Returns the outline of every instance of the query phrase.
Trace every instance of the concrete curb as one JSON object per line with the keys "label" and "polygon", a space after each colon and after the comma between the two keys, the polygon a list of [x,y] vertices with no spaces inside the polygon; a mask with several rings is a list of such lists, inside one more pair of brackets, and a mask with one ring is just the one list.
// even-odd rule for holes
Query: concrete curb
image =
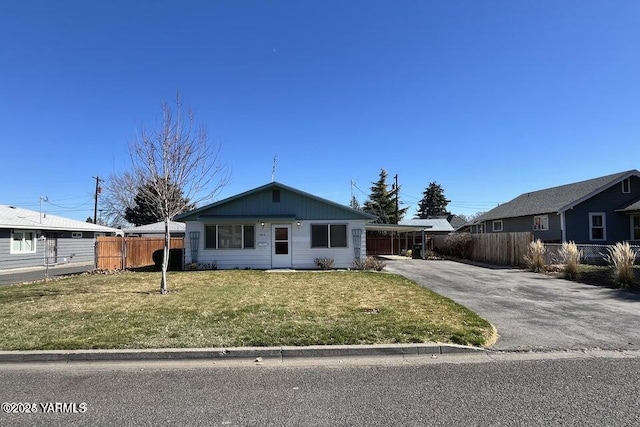
{"label": "concrete curb", "polygon": [[303,358],[348,357],[396,356],[417,356],[465,353],[478,353],[488,351],[482,348],[458,345],[433,343],[435,344],[407,344],[314,346],[296,347],[292,346],[274,347],[201,348],[185,349],[142,349],[120,350],[116,349],[98,350],[73,350],[7,351],[0,351],[0,363],[56,362],[117,361],[183,360],[255,360],[259,357],[264,360],[271,359],[281,360]]}

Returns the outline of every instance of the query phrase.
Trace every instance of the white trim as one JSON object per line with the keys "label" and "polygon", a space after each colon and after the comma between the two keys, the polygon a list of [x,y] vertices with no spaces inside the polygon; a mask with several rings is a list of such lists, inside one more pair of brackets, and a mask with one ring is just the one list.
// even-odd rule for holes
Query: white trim
{"label": "white trim", "polygon": [[565,213],[564,211],[560,213],[560,218],[561,236],[562,242],[566,242],[566,224]]}
{"label": "white trim", "polygon": [[[536,231],[548,231],[549,229],[549,219],[548,215],[535,215],[533,218],[533,230]],[[540,225],[536,224],[536,219],[540,218],[539,224]]]}
{"label": "white trim", "polygon": [[[607,237],[606,236],[606,213],[602,212],[590,212],[589,215],[589,240],[592,241],[606,241]],[[597,239],[593,238],[593,218],[597,216],[601,216],[602,218],[602,222],[603,238],[599,239]]]}
{"label": "white trim", "polygon": [[[37,253],[37,239],[35,230],[19,229],[15,229],[11,231],[10,238],[10,254],[16,254]],[[28,241],[26,240],[24,235],[27,233],[31,233],[31,250],[14,250],[14,233],[22,233],[23,235],[22,239],[18,240],[23,243],[21,243],[21,247],[24,247],[24,242]]]}
{"label": "white trim", "polygon": [[[293,250],[292,240],[293,242],[292,233],[292,224],[271,224],[271,248],[272,246],[271,255],[271,268],[291,268],[293,259],[292,248]],[[277,239],[276,229],[287,229],[287,239]],[[277,254],[278,247],[277,243],[287,243],[287,254]]]}
{"label": "white trim", "polygon": [[[621,181],[622,188],[622,192],[623,194],[627,194],[631,193],[631,181],[630,177],[625,179]],[[626,192],[625,189],[625,182],[626,184]]]}
{"label": "white trim", "polygon": [[636,241],[634,240],[640,240],[640,238],[635,238],[634,233],[634,218],[636,218],[636,217],[640,219],[640,214],[634,214],[630,215],[630,240]]}
{"label": "white trim", "polygon": [[563,212],[572,208],[584,201],[589,199],[595,195],[600,193],[605,190],[619,183],[625,179],[635,176],[636,177],[640,177],[637,170],[631,170],[626,173],[622,176],[606,184],[584,196],[560,208],[557,212]]}
{"label": "white trim", "polygon": [[[492,225],[492,231],[495,232],[503,232],[504,229],[503,220],[493,220]],[[496,226],[499,224],[499,227]]]}

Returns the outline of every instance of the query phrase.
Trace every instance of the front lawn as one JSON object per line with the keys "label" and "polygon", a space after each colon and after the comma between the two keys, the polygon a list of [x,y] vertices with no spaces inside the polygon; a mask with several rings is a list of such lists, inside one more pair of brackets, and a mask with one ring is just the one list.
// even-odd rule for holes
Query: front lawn
{"label": "front lawn", "polygon": [[159,273],[132,272],[110,275],[82,275],[49,282],[0,287],[0,350],[214,347],[356,344],[437,342],[482,345],[492,336],[491,325],[471,311],[398,275],[357,271],[276,273],[234,270],[230,271],[184,272],[169,273],[169,295],[159,295]]}

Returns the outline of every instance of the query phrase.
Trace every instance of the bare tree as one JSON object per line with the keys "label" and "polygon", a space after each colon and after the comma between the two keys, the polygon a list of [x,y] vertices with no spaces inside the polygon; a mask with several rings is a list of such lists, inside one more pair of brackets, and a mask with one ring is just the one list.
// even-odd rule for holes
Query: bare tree
{"label": "bare tree", "polygon": [[[196,204],[212,198],[229,182],[230,174],[226,165],[220,162],[219,157],[221,146],[209,143],[206,126],[195,123],[195,112],[184,105],[178,93],[174,102],[170,104],[165,101],[161,102],[162,120],[156,129],[142,128],[137,137],[129,142],[130,170],[112,178],[109,184],[109,194],[113,196],[113,190],[120,194],[112,197],[119,200],[122,208],[131,207],[135,196],[141,194],[157,209],[158,216],[165,221],[165,239],[160,290],[163,295],[167,293],[167,273],[170,251],[170,234],[169,223],[176,215],[186,210],[188,204]],[[175,189],[180,188],[184,197],[176,204]]]}

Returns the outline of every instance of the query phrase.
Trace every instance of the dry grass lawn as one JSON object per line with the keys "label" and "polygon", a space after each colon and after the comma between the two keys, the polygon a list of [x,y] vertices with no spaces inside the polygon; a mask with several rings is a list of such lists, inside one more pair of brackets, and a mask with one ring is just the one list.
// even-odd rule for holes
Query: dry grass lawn
{"label": "dry grass lawn", "polygon": [[159,273],[133,272],[111,275],[82,275],[49,282],[0,287],[0,350],[60,349],[214,347],[437,342],[483,345],[491,335],[491,325],[467,309],[400,276],[382,273],[353,271],[276,273],[237,270],[233,271],[182,272],[169,273],[169,295],[159,295]]}

